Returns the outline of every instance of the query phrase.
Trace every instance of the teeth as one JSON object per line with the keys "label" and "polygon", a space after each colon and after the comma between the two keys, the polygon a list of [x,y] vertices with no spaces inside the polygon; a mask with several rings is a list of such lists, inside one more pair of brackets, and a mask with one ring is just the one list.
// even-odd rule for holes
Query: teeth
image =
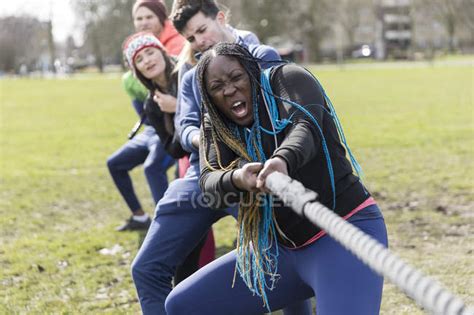
{"label": "teeth", "polygon": [[232,108],[238,107],[239,106],[243,104],[243,102],[241,101],[237,101],[239,102],[235,102],[232,106]]}

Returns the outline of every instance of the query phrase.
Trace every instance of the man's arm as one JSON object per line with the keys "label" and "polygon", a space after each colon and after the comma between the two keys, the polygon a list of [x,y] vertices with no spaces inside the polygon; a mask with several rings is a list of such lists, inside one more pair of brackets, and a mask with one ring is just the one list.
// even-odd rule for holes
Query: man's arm
{"label": "man's arm", "polygon": [[228,26],[228,27],[231,33],[236,37],[240,37],[245,44],[248,45],[260,45],[260,41],[257,36],[253,33],[249,31],[245,30],[236,29],[229,25]]}
{"label": "man's arm", "polygon": [[264,62],[260,64],[262,68],[266,69],[277,64],[281,63],[281,58],[277,51],[272,47],[271,46],[263,45],[249,45],[248,48],[250,52],[254,57],[263,61]]}
{"label": "man's arm", "polygon": [[199,136],[200,130],[200,109],[199,100],[197,100],[193,84],[195,69],[193,68],[184,75],[181,81],[181,85],[178,94],[177,109],[175,119],[175,127],[181,141],[181,143],[184,149],[189,152],[198,152],[198,147],[193,144],[193,138],[195,139]]}

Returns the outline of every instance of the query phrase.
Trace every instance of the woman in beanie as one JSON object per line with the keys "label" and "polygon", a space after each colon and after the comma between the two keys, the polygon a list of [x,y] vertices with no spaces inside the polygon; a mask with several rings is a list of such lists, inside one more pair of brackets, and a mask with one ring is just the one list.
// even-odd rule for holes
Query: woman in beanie
{"label": "woman in beanie", "polygon": [[[136,77],[147,89],[149,93],[144,106],[145,112],[150,123],[155,129],[161,140],[167,152],[174,158],[179,158],[185,155],[179,143],[178,139],[174,137],[174,127],[173,120],[176,107],[177,81],[177,76],[173,71],[175,62],[173,58],[169,57],[163,45],[155,35],[151,32],[139,32],[129,37],[124,44],[124,54]],[[167,99],[167,103],[172,104],[164,108],[162,104],[157,104],[155,95],[159,93],[162,99]]]}
{"label": "woman in beanie", "polygon": [[[128,173],[138,165],[144,164],[144,172],[155,203],[161,199],[168,186],[168,181],[166,173],[168,168],[174,165],[174,161],[165,151],[162,144],[153,127],[149,126],[147,120],[142,132],[134,135],[108,158],[107,165],[112,178],[118,190],[131,212],[130,218],[116,229],[117,231],[138,230],[147,230],[151,222],[150,217],[143,209],[134,190],[132,179]],[[184,42],[183,37],[179,35],[168,20],[165,6],[159,1],[146,0],[135,3],[132,13],[135,29],[139,31],[150,31],[160,38],[167,51],[175,55],[179,54]],[[122,84],[126,92],[130,97],[133,107],[141,120],[144,116],[143,107],[148,91],[129,70],[122,76]],[[160,102],[163,106],[173,107],[175,103],[172,99],[164,97]],[[168,105],[166,101],[172,102]]]}
{"label": "woman in beanie", "polygon": [[[135,76],[148,90],[149,94],[145,102],[144,110],[148,121],[155,129],[166,151],[174,158],[180,158],[188,153],[182,149],[177,135],[174,131],[173,119],[176,108],[177,81],[178,73],[173,71],[177,59],[168,55],[162,44],[152,32],[140,32],[130,36],[124,43],[123,53]],[[182,266],[177,266],[174,280],[176,284],[185,279],[199,268],[208,263],[214,259],[214,250],[212,232],[210,236],[192,240],[174,239],[172,235],[161,236],[169,240],[169,249],[165,249],[166,256],[181,255]],[[165,217],[169,225],[176,224],[176,230],[180,229],[180,225],[185,223],[175,219],[174,213],[181,211],[201,211],[194,205],[189,203],[190,200],[184,200],[179,205],[179,209],[173,208],[167,213],[156,212],[156,217]],[[141,251],[134,260],[134,267],[138,260],[143,259],[148,260],[148,255],[161,259],[163,255]],[[191,253],[179,251],[178,246],[173,246],[173,241],[184,243],[193,244],[185,247],[194,249]],[[155,97],[159,92],[161,96],[160,99],[169,98],[175,107],[163,107]],[[203,255],[204,243],[212,241],[212,254]],[[177,178],[169,187],[179,187],[187,184]],[[138,280],[136,268],[132,267],[135,282]],[[148,233],[156,233],[153,222]],[[187,197],[176,194],[175,199]],[[174,195],[168,190],[167,194]],[[145,240],[142,247],[147,245]],[[150,280],[145,277],[144,281]]]}
{"label": "woman in beanie", "polygon": [[167,11],[165,5],[159,0],[137,0],[134,5],[132,12],[134,24],[137,31],[151,31],[160,41],[170,55],[177,56],[182,50],[185,40],[176,30],[167,16]]}
{"label": "woman in beanie", "polygon": [[[168,55],[162,44],[152,32],[140,32],[131,36],[125,41],[123,49],[124,54],[136,77],[148,90],[149,94],[145,102],[144,109],[147,119],[150,124],[156,131],[167,153],[175,159],[179,159],[188,154],[187,152],[183,150],[177,135],[174,131],[174,125],[173,121],[176,104],[177,84],[177,73],[173,71],[175,65],[176,59]],[[177,268],[175,276],[175,283],[179,283],[193,273],[200,267],[208,263],[214,259],[214,242],[211,230],[209,237],[202,240],[188,256],[181,266]],[[168,103],[174,104],[174,108],[170,107],[165,108],[157,101],[156,94],[160,93],[160,99],[168,99]],[[203,254],[203,245],[210,242],[211,248],[209,253]]]}

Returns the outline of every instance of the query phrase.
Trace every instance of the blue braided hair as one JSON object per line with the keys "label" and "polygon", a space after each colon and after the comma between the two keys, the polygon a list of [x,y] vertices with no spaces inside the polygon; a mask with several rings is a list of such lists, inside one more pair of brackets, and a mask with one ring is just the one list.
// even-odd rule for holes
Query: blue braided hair
{"label": "blue braided hair", "polygon": [[[281,101],[294,107],[308,117],[314,124],[316,126],[321,138],[323,150],[325,157],[330,179],[333,198],[332,210],[336,208],[336,196],[334,172],[326,140],[321,127],[317,120],[306,108],[299,104],[288,99],[275,95],[272,90],[270,82],[271,73],[273,68],[269,68],[262,71],[260,78],[260,84],[264,98],[269,114],[272,125],[275,126],[275,131],[270,131],[262,128],[264,132],[273,135],[277,134],[284,130],[291,121],[292,116],[296,113],[296,111],[287,119],[279,120],[279,110],[278,112],[277,100]],[[344,134],[343,129],[335,110],[329,97],[319,82],[310,71],[306,70],[308,74],[310,74],[322,92],[325,101],[330,111],[327,111],[323,104],[315,104],[322,106],[329,114],[335,123],[340,139],[349,155],[351,163],[359,178],[362,178],[363,174],[361,167],[355,158],[348,144]],[[308,104],[307,106],[316,105],[314,104]]]}

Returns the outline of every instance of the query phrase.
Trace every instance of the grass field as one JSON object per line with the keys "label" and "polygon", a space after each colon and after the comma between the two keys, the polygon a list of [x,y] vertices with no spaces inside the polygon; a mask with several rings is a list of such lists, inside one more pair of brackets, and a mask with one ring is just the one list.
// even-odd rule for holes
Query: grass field
{"label": "grass field", "polygon": [[[135,121],[135,116],[121,87],[119,77],[88,76],[62,80],[1,80],[0,171],[0,314],[80,314],[89,313],[132,314],[140,311],[128,269],[143,236],[136,233],[116,233],[113,228],[130,214],[112,183],[105,165],[106,158],[125,141],[128,132]],[[378,68],[312,69],[324,85],[337,110],[352,148],[365,172],[365,182],[380,204],[387,222],[391,249],[420,269],[439,280],[470,303],[474,305],[474,180],[474,166],[473,67],[472,66],[427,66],[412,68]],[[386,283],[381,314],[423,314],[418,307],[390,284]],[[231,248],[234,237],[233,219],[224,219],[215,226],[219,254]],[[154,209],[141,168],[133,171],[137,192],[150,215]]]}

